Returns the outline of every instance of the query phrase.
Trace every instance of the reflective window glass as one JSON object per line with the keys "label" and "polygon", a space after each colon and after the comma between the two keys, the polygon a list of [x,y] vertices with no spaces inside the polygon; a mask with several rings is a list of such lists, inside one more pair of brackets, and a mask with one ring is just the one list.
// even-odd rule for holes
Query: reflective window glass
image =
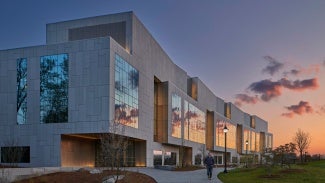
{"label": "reflective window glass", "polygon": [[61,54],[57,55],[43,56],[40,59],[40,115],[41,123],[57,123],[68,122],[68,90],[69,80],[68,81],[69,72],[68,74],[69,66],[68,54]]}
{"label": "reflective window glass", "polygon": [[139,72],[132,66],[123,59],[123,58],[116,54],[115,57],[115,120],[124,125],[136,128],[138,128],[138,119],[139,115],[138,106],[138,98],[139,76]]}
{"label": "reflective window glass", "polygon": [[184,138],[191,141],[205,144],[205,143],[206,120],[205,113],[200,110],[196,107],[190,103],[186,101],[184,101],[184,127]]}
{"label": "reflective window glass", "polygon": [[219,119],[217,119],[216,130],[216,145],[222,147],[226,146],[225,145],[225,134],[223,131],[225,125],[226,125],[228,129],[227,136],[227,147],[235,149],[236,147],[236,125],[234,125],[231,123],[227,121]]}
{"label": "reflective window glass", "polygon": [[174,137],[181,138],[181,113],[182,109],[181,102],[181,97],[176,94],[172,94],[172,122],[171,129],[172,127],[171,135]]}
{"label": "reflective window glass", "polygon": [[20,124],[24,124],[26,123],[27,103],[27,59],[25,58],[20,58],[18,59],[17,60],[17,123]]}

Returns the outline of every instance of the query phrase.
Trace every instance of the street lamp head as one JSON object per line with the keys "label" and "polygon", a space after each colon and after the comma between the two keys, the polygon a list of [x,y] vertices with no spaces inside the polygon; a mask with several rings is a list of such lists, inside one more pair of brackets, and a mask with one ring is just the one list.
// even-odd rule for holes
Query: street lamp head
{"label": "street lamp head", "polygon": [[245,144],[248,145],[248,140],[246,140]]}
{"label": "street lamp head", "polygon": [[226,125],[225,124],[223,131],[225,133],[229,132],[228,131],[228,129]]}

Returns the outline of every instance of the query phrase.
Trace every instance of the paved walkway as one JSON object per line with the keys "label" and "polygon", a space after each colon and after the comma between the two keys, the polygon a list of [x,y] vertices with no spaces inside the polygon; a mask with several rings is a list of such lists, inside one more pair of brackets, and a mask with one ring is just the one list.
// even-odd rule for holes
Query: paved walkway
{"label": "paved walkway", "polygon": [[[218,173],[223,171],[223,168],[214,168],[213,171],[212,180],[208,180],[206,172],[206,169],[202,169],[193,171],[183,171],[183,172],[163,170],[151,168],[145,168],[147,167],[139,168],[135,167],[133,168],[127,168],[128,170],[143,173],[148,175],[152,177],[159,183],[222,183],[217,177]],[[39,168],[18,168],[2,169],[0,173],[0,178],[5,177],[8,181],[12,181],[19,177],[26,177],[29,175],[40,175],[48,173],[56,172],[61,171],[76,171],[81,167],[41,167]],[[0,181],[1,183],[1,178]]]}
{"label": "paved walkway", "polygon": [[204,182],[211,183],[222,183],[217,177],[218,173],[223,171],[225,169],[221,168],[215,168],[213,169],[212,180],[208,180],[207,174],[206,173],[206,169],[202,169],[193,171],[185,171],[181,172],[175,171],[170,171],[151,168],[132,168],[130,170],[146,174],[152,177],[159,183],[206,183]]}

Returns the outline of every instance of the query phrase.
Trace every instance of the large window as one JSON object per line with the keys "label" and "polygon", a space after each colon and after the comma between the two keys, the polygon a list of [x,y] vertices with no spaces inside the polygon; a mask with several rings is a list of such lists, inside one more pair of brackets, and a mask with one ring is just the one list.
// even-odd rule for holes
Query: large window
{"label": "large window", "polygon": [[28,146],[16,146],[12,147],[1,147],[1,163],[30,163],[30,147]]}
{"label": "large window", "polygon": [[273,142],[272,135],[270,134],[266,134],[266,140],[265,138],[266,142],[266,147],[268,148],[272,148],[273,144]]}
{"label": "large window", "polygon": [[216,145],[222,147],[226,146],[225,145],[225,135],[223,131],[225,125],[226,125],[228,129],[227,136],[227,147],[235,149],[236,147],[236,125],[234,125],[231,123],[223,120],[219,120],[218,118],[216,126]]}
{"label": "large window", "polygon": [[185,115],[184,124],[184,139],[189,140],[191,141],[205,144],[205,138],[206,124],[205,113],[200,110],[193,105],[186,101],[184,101],[184,111]]}
{"label": "large window", "polygon": [[253,131],[251,131],[251,149],[249,150],[253,151],[256,151],[256,133]]}
{"label": "large window", "polygon": [[68,87],[69,83],[68,76],[68,69],[69,65],[68,54],[60,54],[58,55],[42,56],[40,59],[40,117],[42,123],[57,123],[68,122]]}
{"label": "large window", "polygon": [[162,151],[156,150],[154,150],[153,153],[153,157],[154,165],[162,165]]}
{"label": "large window", "polygon": [[24,124],[26,123],[27,103],[27,59],[25,58],[20,58],[18,59],[17,60],[17,123],[20,124]]}
{"label": "large window", "polygon": [[[245,128],[244,129],[244,139],[243,137],[244,145],[244,150],[247,150],[245,149],[249,150],[249,144],[251,143],[250,136],[250,130],[249,130]],[[248,141],[248,143],[246,146],[246,141]]]}
{"label": "large window", "polygon": [[174,137],[181,138],[181,110],[182,112],[181,103],[181,97],[176,94],[172,94],[172,126],[171,124],[172,130],[171,135]]}
{"label": "large window", "polygon": [[138,98],[139,76],[139,72],[132,66],[123,59],[123,58],[116,54],[115,57],[115,120],[124,125],[136,128],[138,128],[138,119],[139,115],[138,106]]}

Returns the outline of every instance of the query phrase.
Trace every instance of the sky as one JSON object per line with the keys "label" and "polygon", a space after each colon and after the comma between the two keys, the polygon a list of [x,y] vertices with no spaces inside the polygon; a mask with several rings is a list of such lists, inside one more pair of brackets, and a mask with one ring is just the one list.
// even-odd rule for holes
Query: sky
{"label": "sky", "polygon": [[309,133],[312,139],[308,152],[312,154],[325,154],[325,85],[325,1],[319,0],[245,0],[137,0],[18,0],[1,0],[0,13],[0,50],[45,44],[46,37],[45,32],[46,24],[61,21],[128,11],[133,11],[146,27],[173,61],[187,72],[191,77],[199,77],[211,90],[214,94],[228,102],[233,102],[245,112],[256,115],[269,122],[269,129],[274,135],[274,147],[291,142],[299,128],[303,131]]}

